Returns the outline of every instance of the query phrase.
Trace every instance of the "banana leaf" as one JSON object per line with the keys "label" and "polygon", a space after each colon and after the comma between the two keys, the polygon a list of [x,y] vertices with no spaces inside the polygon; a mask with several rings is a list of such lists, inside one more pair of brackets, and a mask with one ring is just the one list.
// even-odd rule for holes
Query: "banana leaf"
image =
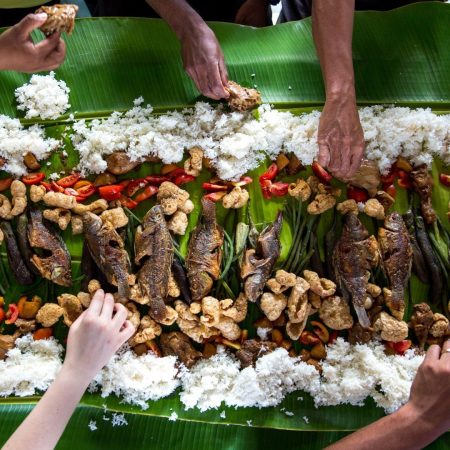
{"label": "banana leaf", "polygon": [[[260,410],[253,408],[235,410],[225,408],[200,414],[197,410],[184,411],[176,395],[151,404],[147,412],[125,405],[115,398],[102,399],[99,395],[85,395],[66,429],[58,448],[72,447],[75,438],[82,448],[175,448],[180,449],[203,448],[258,448],[262,446],[297,448],[303,444],[309,448],[322,448],[353,430],[361,427],[384,415],[370,400],[363,409],[346,405],[315,409],[311,397],[297,393],[288,396],[279,407]],[[57,72],[57,77],[65,80],[71,88],[72,111],[78,117],[92,118],[107,115],[112,111],[129,109],[133,99],[142,95],[159,110],[186,107],[201,99],[193,84],[184,73],[179,55],[180,47],[173,34],[163,22],[154,19],[79,19],[74,34],[67,40],[68,54],[66,62]],[[363,12],[355,14],[354,59],[359,104],[391,103],[414,106],[432,106],[434,110],[450,110],[450,64],[448,23],[450,18],[450,7],[438,2],[414,5],[389,12]],[[311,37],[311,21],[306,20],[272,28],[256,29],[225,24],[211,24],[223,47],[231,79],[248,86],[256,85],[262,92],[264,101],[299,112],[320,107],[325,99],[320,70]],[[0,445],[4,442],[39,398],[12,399],[0,400]],[[282,206],[280,202],[266,202],[257,187],[257,176],[264,170],[263,166],[252,174],[256,182],[251,188],[250,214],[254,222],[260,225],[271,221]],[[4,72],[0,76],[0,113],[18,117],[23,116],[15,108],[13,90],[28,80],[28,75]],[[123,412],[129,424],[128,428],[112,427],[104,418],[103,403],[110,411]],[[441,215],[445,216],[450,190],[440,187],[435,190],[433,200]],[[71,240],[70,247],[75,263],[80,258],[81,240]],[[447,434],[429,448],[448,448],[450,438]],[[291,232],[288,226],[283,229],[284,248],[289,246]],[[189,188],[195,204],[201,193],[198,185]],[[52,122],[48,128],[48,134],[60,135],[61,129]],[[189,230],[194,227],[199,213],[198,207],[190,217]],[[399,195],[396,207],[405,208],[406,196]],[[89,420],[95,420],[99,430],[91,432],[88,427]],[[174,424],[167,419],[174,410],[180,416]],[[58,155],[53,155],[52,165],[62,164]],[[187,241],[186,237],[179,242],[185,253]],[[419,285],[422,301],[427,288]],[[294,413],[293,417],[287,417],[282,408]],[[14,295],[20,294],[20,286],[14,286]],[[226,410],[226,419],[219,418],[222,410]],[[155,170],[146,165],[142,170]]]}

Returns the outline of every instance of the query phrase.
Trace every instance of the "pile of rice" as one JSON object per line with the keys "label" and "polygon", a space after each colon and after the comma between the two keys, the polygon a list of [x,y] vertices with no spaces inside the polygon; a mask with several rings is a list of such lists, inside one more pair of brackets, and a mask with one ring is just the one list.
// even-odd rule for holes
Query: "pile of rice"
{"label": "pile of rice", "polygon": [[[407,402],[412,381],[424,357],[409,350],[404,356],[386,355],[382,344],[376,341],[366,345],[352,345],[340,338],[328,348],[322,376],[314,367],[288,355],[287,351],[281,348],[258,359],[254,367],[240,368],[240,364],[234,356],[220,347],[216,356],[198,362],[191,370],[178,366],[176,358],[172,356],[159,358],[150,353],[138,356],[127,347],[113,357],[106,367],[96,376],[89,388],[91,392],[100,391],[103,398],[113,394],[122,398],[125,403],[134,404],[146,410],[149,406],[147,402],[169,396],[181,385],[180,398],[186,409],[197,408],[202,411],[228,406],[241,407],[267,407],[279,405],[287,394],[296,391],[303,391],[311,394],[317,406],[328,406],[346,403],[361,406],[367,397],[372,397],[377,405],[390,414]],[[48,388],[61,367],[62,348],[55,339],[34,341],[30,335],[17,340],[17,346],[9,352],[6,361],[0,361],[0,396],[22,396],[33,395]]]}
{"label": "pile of rice", "polygon": [[49,75],[33,75],[28,83],[16,89],[15,94],[17,102],[17,110],[26,111],[25,118],[30,119],[37,117],[44,119],[56,119],[66,112],[70,108],[69,99],[70,90],[64,81],[55,79],[55,73],[51,71]]}

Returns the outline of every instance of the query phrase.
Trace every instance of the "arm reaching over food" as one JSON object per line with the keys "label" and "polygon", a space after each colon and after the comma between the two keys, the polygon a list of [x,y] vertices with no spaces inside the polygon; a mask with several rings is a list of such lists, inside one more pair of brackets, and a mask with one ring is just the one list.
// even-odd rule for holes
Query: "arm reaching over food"
{"label": "arm reaching over food", "polygon": [[433,345],[429,348],[423,363],[420,367],[411,388],[410,398],[407,404],[394,413],[352,434],[328,448],[334,450],[356,448],[360,450],[377,448],[401,450],[410,450],[423,448],[450,429],[450,339],[444,343],[442,350],[438,345]]}
{"label": "arm reaching over food", "polygon": [[196,11],[184,0],[147,0],[148,4],[165,20],[176,34],[181,43],[182,57],[185,70],[195,83],[197,88],[203,95],[216,100],[229,97],[229,93],[225,89],[228,84],[228,77],[223,54],[218,41],[214,33]]}
{"label": "arm reaching over food", "polygon": [[346,179],[355,174],[361,163],[364,150],[364,136],[357,109],[352,58],[352,39],[354,4],[354,0],[346,0],[339,2],[339,6],[332,0],[315,0],[313,4],[312,16],[313,20],[313,36],[322,69],[326,93],[326,100],[320,120],[318,133],[319,155],[318,161],[322,166],[326,167],[338,178]]}
{"label": "arm reaching over food", "polygon": [[59,33],[55,33],[35,45],[30,36],[32,31],[44,25],[48,18],[47,14],[29,14],[23,20],[0,35],[0,70],[12,70],[29,73],[44,71],[53,70],[60,66],[63,62],[65,57],[66,51],[65,43],[61,38]]}
{"label": "arm reaching over food", "polygon": [[93,377],[105,366],[116,351],[131,337],[135,330],[132,324],[127,319],[127,310],[122,304],[115,304],[112,294],[104,294],[103,290],[98,290],[92,300],[89,307],[71,326],[68,339],[66,357],[61,370],[53,383],[37,405],[4,446],[4,450],[23,450],[31,448],[35,450],[44,450],[54,448],[63,432],[72,414]]}

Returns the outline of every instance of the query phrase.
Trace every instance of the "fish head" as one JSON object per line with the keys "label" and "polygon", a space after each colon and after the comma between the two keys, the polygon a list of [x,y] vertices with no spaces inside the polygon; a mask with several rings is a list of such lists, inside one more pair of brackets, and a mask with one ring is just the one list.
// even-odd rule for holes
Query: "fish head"
{"label": "fish head", "polygon": [[150,225],[153,223],[161,223],[165,221],[163,210],[161,206],[162,205],[155,205],[148,211],[144,217],[143,222],[144,226]]}
{"label": "fish head", "polygon": [[356,214],[347,214],[346,217],[343,232],[343,237],[350,240],[355,241],[362,241],[368,237],[368,232],[359,219]]}
{"label": "fish head", "polygon": [[388,215],[385,219],[384,224],[387,229],[394,232],[402,231],[404,228],[404,224],[403,220],[401,216],[398,212],[392,212],[392,213]]}
{"label": "fish head", "polygon": [[97,234],[100,230],[103,224],[103,223],[100,217],[90,212],[86,212],[82,215],[83,225],[86,232],[93,234]]}
{"label": "fish head", "polygon": [[208,199],[204,196],[201,201],[202,205],[202,214],[203,220],[207,223],[215,223],[216,219],[216,206],[214,202]]}

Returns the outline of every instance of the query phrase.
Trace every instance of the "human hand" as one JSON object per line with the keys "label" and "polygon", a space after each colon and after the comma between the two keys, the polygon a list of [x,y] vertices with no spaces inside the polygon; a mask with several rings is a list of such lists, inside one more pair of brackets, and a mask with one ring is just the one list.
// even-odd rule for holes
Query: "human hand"
{"label": "human hand", "polygon": [[181,40],[182,46],[182,57],[185,70],[195,83],[198,90],[204,95],[210,98],[218,100],[224,98],[229,98],[229,93],[224,89],[228,84],[228,77],[223,54],[218,41],[212,30],[206,26],[191,30],[183,36]]}
{"label": "human hand", "polygon": [[411,392],[409,401],[406,406],[422,421],[426,422],[436,433],[448,431],[450,426],[450,340],[447,340],[441,349],[438,345],[432,345],[428,350],[424,360],[418,371],[411,388]]}
{"label": "human hand", "polygon": [[318,138],[319,150],[318,161],[320,165],[327,168],[337,177],[345,181],[354,175],[357,171],[361,164],[365,146],[364,135],[361,125],[354,96],[344,95],[340,95],[326,100],[324,108],[319,121]]}
{"label": "human hand", "polygon": [[0,35],[0,70],[12,70],[29,73],[53,70],[60,66],[64,60],[66,52],[65,42],[60,38],[60,33],[56,33],[36,44],[34,44],[30,36],[31,32],[46,22],[47,14],[29,14],[23,20]]}
{"label": "human hand", "polygon": [[246,0],[239,9],[236,15],[235,19],[235,23],[245,25],[256,27],[263,27],[267,25],[266,20],[267,20],[268,2],[267,0]]}
{"label": "human hand", "polygon": [[118,349],[133,335],[135,328],[127,318],[127,309],[121,304],[115,303],[112,294],[106,294],[100,289],[94,295],[88,309],[82,313],[70,328],[67,345],[67,349],[64,367],[79,377],[84,377],[84,381],[89,383],[99,371],[103,368]]}

